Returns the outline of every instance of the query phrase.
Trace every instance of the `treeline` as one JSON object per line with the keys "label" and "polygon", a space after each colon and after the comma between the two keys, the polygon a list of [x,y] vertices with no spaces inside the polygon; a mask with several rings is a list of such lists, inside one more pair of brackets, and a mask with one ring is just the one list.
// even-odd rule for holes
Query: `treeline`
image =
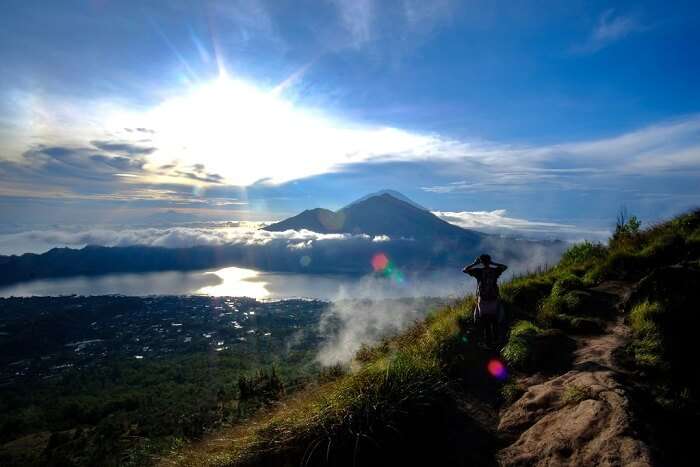
{"label": "treeline", "polygon": [[152,462],[154,455],[185,441],[196,439],[224,424],[234,424],[252,415],[260,407],[274,402],[285,393],[286,386],[297,386],[315,378],[319,369],[312,363],[315,353],[310,349],[298,352],[289,362],[273,361],[263,355],[242,355],[199,353],[155,361],[127,361],[113,362],[101,368],[69,372],[55,381],[34,381],[31,385],[0,388],[0,445],[25,436],[24,449],[20,453],[0,446],[0,465],[146,465]]}

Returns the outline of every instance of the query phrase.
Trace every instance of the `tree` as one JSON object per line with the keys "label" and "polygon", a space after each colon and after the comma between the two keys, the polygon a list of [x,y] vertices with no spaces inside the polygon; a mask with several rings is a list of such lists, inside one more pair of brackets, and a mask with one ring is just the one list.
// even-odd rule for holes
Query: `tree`
{"label": "tree", "polygon": [[612,238],[615,239],[624,236],[633,236],[639,233],[641,225],[641,221],[634,215],[629,215],[626,207],[622,205],[617,215],[615,231]]}

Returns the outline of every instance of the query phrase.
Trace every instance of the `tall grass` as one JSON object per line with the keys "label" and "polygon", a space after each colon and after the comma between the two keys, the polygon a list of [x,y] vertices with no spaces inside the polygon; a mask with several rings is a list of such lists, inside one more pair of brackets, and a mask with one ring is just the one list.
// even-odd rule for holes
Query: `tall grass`
{"label": "tall grass", "polygon": [[522,320],[517,322],[511,329],[508,341],[500,353],[508,363],[513,366],[519,368],[524,368],[532,358],[532,342],[535,337],[542,333],[542,329],[530,322]]}
{"label": "tall grass", "polygon": [[663,315],[664,311],[663,305],[658,302],[653,302],[645,301],[634,306],[630,313],[629,317],[630,325],[634,334],[635,339],[631,346],[635,361],[639,366],[655,369],[660,369],[663,364],[663,341],[661,332],[658,325],[659,318]]}

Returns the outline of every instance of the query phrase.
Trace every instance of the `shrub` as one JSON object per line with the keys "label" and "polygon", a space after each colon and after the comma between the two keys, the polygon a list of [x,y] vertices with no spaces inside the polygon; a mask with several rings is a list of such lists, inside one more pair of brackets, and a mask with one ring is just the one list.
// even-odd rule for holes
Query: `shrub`
{"label": "shrub", "polygon": [[615,230],[610,240],[611,247],[616,248],[634,248],[640,239],[639,233],[640,233],[641,222],[635,215],[628,216],[626,208],[622,208],[618,214],[616,224]]}
{"label": "shrub", "polygon": [[507,362],[515,367],[523,368],[527,366],[528,362],[531,358],[531,343],[538,334],[543,330],[531,322],[523,320],[516,323],[511,329],[508,340],[501,352],[502,355]]}
{"label": "shrub", "polygon": [[501,287],[501,298],[507,309],[511,310],[512,314],[531,319],[536,317],[538,310],[538,306],[541,300],[549,295],[553,285],[554,279],[551,273],[524,276],[515,279]]}
{"label": "shrub", "polygon": [[658,326],[658,320],[664,311],[662,305],[657,302],[644,301],[635,306],[632,310],[629,316],[630,323],[635,339],[631,346],[632,353],[637,364],[643,367],[660,368],[663,364],[663,347],[662,336]]}
{"label": "shrub", "polygon": [[540,325],[547,326],[551,326],[557,319],[559,315],[566,314],[575,314],[580,313],[582,307],[583,301],[580,294],[576,292],[568,292],[561,294],[556,294],[553,292],[550,296],[541,302],[538,311],[537,320]]}
{"label": "shrub", "polygon": [[643,276],[647,269],[647,257],[633,252],[629,250],[618,250],[612,252],[603,262],[587,274],[584,279],[596,282],[603,280],[616,280],[637,279]]}
{"label": "shrub", "polygon": [[586,241],[574,245],[567,250],[563,255],[560,261],[559,267],[573,267],[585,265],[593,262],[602,260],[606,256],[607,252],[606,248],[602,244]]}
{"label": "shrub", "polygon": [[525,391],[523,386],[513,381],[509,381],[501,387],[500,393],[503,400],[506,404],[510,404],[517,400]]}
{"label": "shrub", "polygon": [[570,273],[564,273],[561,277],[557,279],[553,286],[551,293],[553,295],[562,295],[570,291],[583,289],[586,285],[582,279]]}
{"label": "shrub", "polygon": [[570,404],[577,404],[589,398],[590,398],[590,392],[588,388],[583,387],[576,385],[569,385],[564,391],[562,397],[563,402]]}
{"label": "shrub", "polygon": [[643,248],[641,255],[649,258],[649,263],[653,265],[660,265],[672,263],[683,259],[686,252],[686,242],[683,236],[675,232],[666,232],[653,239],[648,245]]}

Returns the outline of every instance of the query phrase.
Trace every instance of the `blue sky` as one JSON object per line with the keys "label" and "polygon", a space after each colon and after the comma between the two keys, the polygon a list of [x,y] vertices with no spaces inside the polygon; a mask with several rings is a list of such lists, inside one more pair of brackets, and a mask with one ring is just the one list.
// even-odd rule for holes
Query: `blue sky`
{"label": "blue sky", "polygon": [[609,225],[622,204],[648,223],[700,205],[700,59],[700,14],[694,2],[550,2],[375,0],[294,2],[276,1],[127,1],[105,0],[48,2],[5,0],[0,18],[0,220],[4,223],[132,223],[160,210],[172,209],[210,219],[276,219],[315,206],[337,208],[369,192],[390,187],[468,227],[475,218],[490,222],[530,221],[573,225],[592,230]]}

